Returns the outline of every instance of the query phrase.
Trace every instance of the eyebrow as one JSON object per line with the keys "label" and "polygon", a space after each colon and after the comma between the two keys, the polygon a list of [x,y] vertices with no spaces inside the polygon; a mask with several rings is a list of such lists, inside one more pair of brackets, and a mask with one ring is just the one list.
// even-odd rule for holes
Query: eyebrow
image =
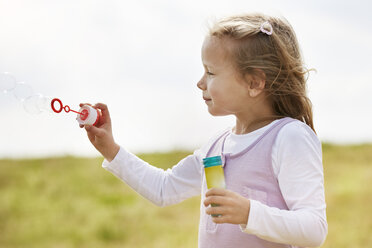
{"label": "eyebrow", "polygon": [[202,62],[203,66],[208,67],[216,67],[216,66],[204,63],[205,62]]}

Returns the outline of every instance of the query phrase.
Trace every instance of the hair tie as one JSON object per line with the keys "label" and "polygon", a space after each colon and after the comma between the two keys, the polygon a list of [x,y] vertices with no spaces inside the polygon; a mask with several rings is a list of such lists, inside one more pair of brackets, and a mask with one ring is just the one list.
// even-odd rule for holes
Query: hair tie
{"label": "hair tie", "polygon": [[267,21],[266,21],[261,24],[260,31],[270,36],[270,34],[271,36],[273,32],[273,28],[271,24]]}

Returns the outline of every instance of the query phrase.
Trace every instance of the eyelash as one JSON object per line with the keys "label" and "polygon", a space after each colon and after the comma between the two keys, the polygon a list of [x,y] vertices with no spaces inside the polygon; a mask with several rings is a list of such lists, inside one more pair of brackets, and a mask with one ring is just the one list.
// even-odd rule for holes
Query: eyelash
{"label": "eyelash", "polygon": [[212,73],[207,71],[207,73],[206,71],[207,75],[215,75]]}

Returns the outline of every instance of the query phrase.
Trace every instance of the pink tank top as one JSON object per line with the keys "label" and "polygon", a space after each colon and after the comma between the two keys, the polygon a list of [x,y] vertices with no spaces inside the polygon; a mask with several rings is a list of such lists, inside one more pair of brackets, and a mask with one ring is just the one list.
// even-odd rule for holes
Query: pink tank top
{"label": "pink tank top", "polygon": [[[229,131],[221,135],[213,144],[207,154],[207,157],[222,155],[226,184],[226,188],[250,199],[256,200],[271,207],[289,210],[284,200],[279,187],[278,182],[274,174],[272,166],[272,148],[278,133],[282,127],[288,123],[297,120],[287,117],[280,120],[274,124],[254,142],[242,151],[236,154],[223,154],[223,150],[224,142],[229,133]],[[258,248],[288,248],[293,246],[271,242],[261,239],[254,235],[241,232],[239,225],[229,224],[215,224],[212,220],[211,216],[205,213],[205,208],[203,203],[207,189],[204,172],[203,169],[203,176],[200,213],[199,234],[199,248],[231,248],[243,247]]]}

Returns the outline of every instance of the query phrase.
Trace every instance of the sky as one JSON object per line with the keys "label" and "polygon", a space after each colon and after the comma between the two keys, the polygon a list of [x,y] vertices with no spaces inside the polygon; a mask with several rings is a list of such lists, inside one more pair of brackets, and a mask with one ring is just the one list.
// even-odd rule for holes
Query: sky
{"label": "sky", "polygon": [[[200,147],[218,132],[235,124],[234,116],[213,117],[208,112],[200,91],[196,86],[204,71],[201,61],[201,48],[208,23],[221,17],[248,12],[260,12],[271,15],[284,16],[292,25],[296,33],[307,67],[316,69],[316,73],[311,71],[308,82],[308,93],[313,104],[315,128],[321,141],[345,144],[350,143],[372,142],[371,116],[372,98],[372,79],[370,73],[372,66],[372,18],[370,14],[372,4],[367,1],[261,1],[238,0],[220,1],[180,1],[162,0],[158,1],[74,0],[0,0],[0,72],[10,72],[17,80],[31,86],[34,92],[47,96],[60,98],[64,104],[76,110],[80,102],[102,102],[108,105],[112,119],[115,142],[135,153],[164,151],[176,149],[194,150]],[[25,111],[22,104],[10,92],[6,94],[0,92],[0,158],[74,155],[79,156],[95,156],[100,155],[89,142],[83,129],[79,128],[74,113],[51,113],[31,114]]]}

